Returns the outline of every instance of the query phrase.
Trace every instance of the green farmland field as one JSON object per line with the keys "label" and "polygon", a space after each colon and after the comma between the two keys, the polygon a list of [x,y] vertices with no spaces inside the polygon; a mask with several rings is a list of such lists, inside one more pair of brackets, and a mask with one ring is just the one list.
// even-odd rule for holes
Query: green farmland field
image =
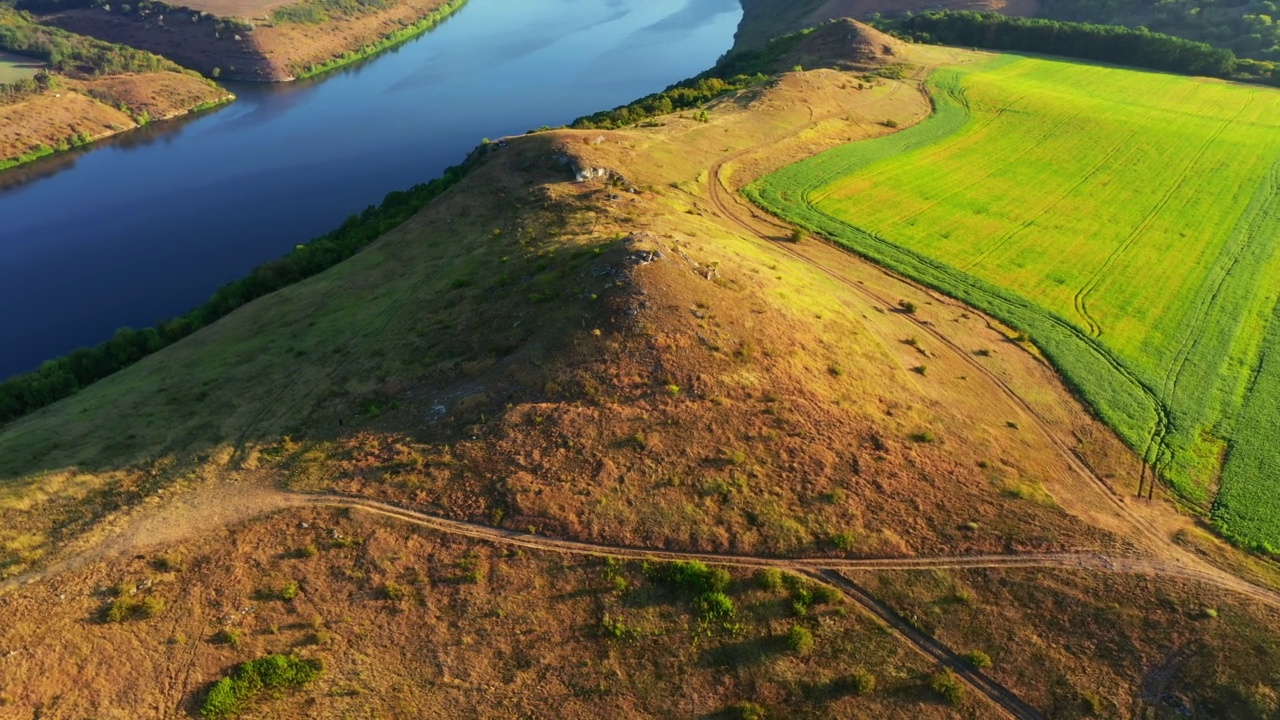
{"label": "green farmland field", "polygon": [[1030,335],[1086,401],[1186,498],[1208,505],[1221,531],[1246,545],[1280,550],[1280,322],[1271,323],[1280,293],[1280,90],[1091,65],[1007,56],[979,64],[938,70],[929,81],[937,112],[919,125],[881,139],[846,145],[779,171],[746,189],[756,203],[881,263],[986,310]]}
{"label": "green farmland field", "polygon": [[7,84],[34,77],[43,63],[37,60],[0,51],[0,84]]}

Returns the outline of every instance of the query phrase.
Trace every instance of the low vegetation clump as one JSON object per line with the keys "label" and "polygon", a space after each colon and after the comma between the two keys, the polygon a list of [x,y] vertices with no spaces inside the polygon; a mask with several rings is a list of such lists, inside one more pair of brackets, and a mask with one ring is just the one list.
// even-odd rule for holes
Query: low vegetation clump
{"label": "low vegetation clump", "polygon": [[964,659],[972,666],[976,669],[984,669],[992,666],[992,661],[989,655],[983,651],[976,650],[968,652],[964,655]]}
{"label": "low vegetation clump", "polygon": [[153,595],[148,597],[126,596],[118,597],[105,604],[101,616],[103,622],[110,623],[118,623],[133,620],[142,620],[154,618],[164,610],[165,603],[162,598]]}
{"label": "low vegetation clump", "polygon": [[795,653],[802,656],[810,654],[813,650],[815,642],[812,632],[803,626],[799,625],[793,625],[788,632],[787,637],[787,645],[790,650]]}
{"label": "low vegetation clump", "polygon": [[929,677],[929,688],[949,704],[954,706],[958,705],[963,701],[965,694],[965,689],[963,684],[955,674],[949,670],[943,670]]}
{"label": "low vegetation clump", "polygon": [[751,702],[742,702],[734,705],[730,708],[729,717],[735,720],[765,720],[768,716],[765,708],[757,703]]}
{"label": "low vegetation clump", "polygon": [[848,675],[838,680],[836,684],[839,690],[855,696],[866,696],[872,694],[876,688],[876,676],[863,668],[857,668]]}
{"label": "low vegetation clump", "polygon": [[320,675],[321,665],[317,660],[305,660],[291,656],[273,654],[241,664],[232,669],[228,676],[219,680],[211,687],[202,700],[199,707],[199,716],[205,720],[220,720],[234,717],[244,712],[256,697],[265,691],[294,689],[303,687]]}

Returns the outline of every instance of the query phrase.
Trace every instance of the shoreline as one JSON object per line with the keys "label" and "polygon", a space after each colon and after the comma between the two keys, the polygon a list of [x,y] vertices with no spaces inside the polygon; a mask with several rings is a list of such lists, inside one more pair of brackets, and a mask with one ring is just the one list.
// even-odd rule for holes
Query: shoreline
{"label": "shoreline", "polygon": [[71,151],[90,147],[104,140],[134,132],[154,124],[182,118],[222,107],[234,102],[238,96],[219,85],[224,94],[221,98],[204,102],[184,110],[179,110],[151,120],[145,123],[137,123],[133,126],[94,135],[84,142],[77,142],[73,138],[64,138],[61,143],[66,143],[67,147],[40,145],[21,155],[0,159],[0,173],[24,167],[37,161],[62,155]]}
{"label": "shoreline", "polygon": [[[417,21],[383,38],[375,43],[343,54],[328,61],[310,66],[307,71],[288,77],[276,79],[234,78],[235,82],[256,82],[266,84],[297,82],[312,79],[364,60],[368,60],[428,33],[452,17],[467,5],[470,0],[450,0],[431,11]],[[14,157],[0,158],[0,173],[26,166],[34,162],[93,145],[101,141],[129,133],[152,124],[186,117],[231,104],[238,98],[219,84],[225,95],[221,98],[168,114],[150,121],[115,131],[109,131],[95,135],[85,142],[77,142],[72,138],[63,138],[66,147],[42,145]]]}

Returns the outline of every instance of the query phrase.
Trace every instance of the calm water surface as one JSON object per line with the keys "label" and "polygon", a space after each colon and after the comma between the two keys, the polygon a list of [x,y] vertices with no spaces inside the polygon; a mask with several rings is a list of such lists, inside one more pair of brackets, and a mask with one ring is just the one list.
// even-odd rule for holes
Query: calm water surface
{"label": "calm water surface", "polygon": [[0,378],[37,367],[44,360],[106,339],[120,326],[143,326],[186,311],[206,300],[217,287],[339,224],[346,216],[380,200],[387,192],[427,180],[458,161],[483,138],[521,133],[533,127],[563,124],[581,115],[623,104],[708,68],[730,45],[742,12],[737,0],[472,0],[463,10],[435,31],[364,64],[309,83],[287,86],[229,85],[240,98],[231,106],[191,120],[160,124],[91,149],[0,174]]}

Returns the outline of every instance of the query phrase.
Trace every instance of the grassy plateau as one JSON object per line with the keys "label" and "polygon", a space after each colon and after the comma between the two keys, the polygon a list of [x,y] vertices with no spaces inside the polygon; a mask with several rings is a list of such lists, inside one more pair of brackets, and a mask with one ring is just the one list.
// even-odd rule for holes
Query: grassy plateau
{"label": "grassy plateau", "polygon": [[1198,504],[1213,502],[1213,518],[1223,532],[1249,546],[1280,548],[1280,501],[1270,487],[1276,451],[1269,437],[1275,410],[1273,344],[1268,331],[1278,297],[1276,239],[1280,226],[1280,91],[1093,65],[1008,56],[986,62],[940,70],[928,81],[936,107],[930,119],[890,137],[842,146],[768,176],[746,190],[756,202],[898,271],[989,311],[1020,330],[1045,352],[1092,407],[1184,497]]}

